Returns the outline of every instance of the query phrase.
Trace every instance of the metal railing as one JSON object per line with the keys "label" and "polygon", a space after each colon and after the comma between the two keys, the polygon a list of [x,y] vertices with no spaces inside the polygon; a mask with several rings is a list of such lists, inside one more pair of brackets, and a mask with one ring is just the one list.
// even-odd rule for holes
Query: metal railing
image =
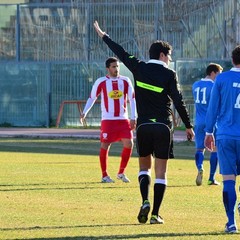
{"label": "metal railing", "polygon": [[[25,126],[55,126],[60,105],[64,101],[87,100],[93,84],[96,79],[106,74],[105,69],[104,62],[85,63],[71,62],[18,62],[1,62],[0,67],[0,125]],[[191,118],[193,119],[193,103],[191,90],[191,86],[193,82],[205,76],[205,71],[206,67],[211,60],[180,60],[175,62],[174,66],[179,78],[183,93],[185,99],[189,109]],[[60,126],[79,126],[79,112],[75,106],[70,105],[65,107],[63,112]],[[95,105],[88,115],[88,121],[89,125],[99,125],[101,114],[99,106]],[[128,69],[121,63],[121,74],[127,76],[132,80],[132,76]],[[231,66],[231,61],[218,61],[224,68],[224,70],[228,70]]]}

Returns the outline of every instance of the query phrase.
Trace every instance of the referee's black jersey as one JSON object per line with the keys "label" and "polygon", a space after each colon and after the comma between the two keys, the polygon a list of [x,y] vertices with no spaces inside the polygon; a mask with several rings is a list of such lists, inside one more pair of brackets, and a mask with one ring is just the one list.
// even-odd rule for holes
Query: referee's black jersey
{"label": "referee's black jersey", "polygon": [[109,36],[105,35],[103,38],[104,41],[108,46],[118,57],[126,66],[132,73],[134,77],[134,83],[136,99],[137,110],[138,116],[138,123],[148,122],[150,119],[154,119],[154,121],[161,122],[171,126],[172,122],[172,118],[171,99],[180,116],[186,127],[187,128],[191,128],[192,126],[190,122],[189,114],[184,103],[181,92],[177,77],[176,72],[168,68],[161,64],[156,60],[151,60],[148,62],[141,61],[127,52],[118,44],[111,40]]}

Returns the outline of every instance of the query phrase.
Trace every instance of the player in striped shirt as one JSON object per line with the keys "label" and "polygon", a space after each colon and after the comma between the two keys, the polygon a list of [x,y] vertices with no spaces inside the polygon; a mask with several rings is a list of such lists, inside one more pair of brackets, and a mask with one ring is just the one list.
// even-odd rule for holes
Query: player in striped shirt
{"label": "player in striped shirt", "polygon": [[[196,181],[196,185],[198,186],[202,185],[203,171],[203,165],[205,149],[204,144],[205,132],[205,128],[206,114],[214,81],[217,75],[222,72],[223,68],[218,64],[214,63],[210,63],[206,69],[206,77],[199,80],[194,83],[192,87],[192,92],[194,100],[195,108],[195,124],[194,128],[195,136],[195,145],[196,149],[195,156],[195,163],[198,170]],[[217,153],[215,149],[210,155],[210,173],[208,183],[208,185],[220,185],[215,179],[215,175],[217,167]]]}
{"label": "player in striped shirt", "polygon": [[[98,78],[94,84],[91,91],[90,96],[87,101],[82,115],[80,117],[80,121],[81,123],[94,104],[98,97],[101,96],[101,113],[102,113],[100,141],[101,141],[101,145],[99,157],[100,157],[100,163],[102,174],[102,183],[110,183],[115,181],[109,176],[107,169],[108,155],[111,144],[114,142],[121,141],[123,145],[121,156],[121,160],[117,178],[122,180],[124,182],[131,182],[125,174],[125,170],[129,161],[133,147],[133,134],[132,130],[134,130],[136,126],[136,105],[134,91],[131,81],[128,77],[120,75],[120,67],[118,59],[114,57],[111,57],[106,60],[106,68],[108,72],[108,75]],[[127,101],[129,100],[131,111],[131,120],[129,120],[128,115]]]}
{"label": "player in striped shirt", "polygon": [[206,117],[206,131],[205,144],[206,148],[212,151],[215,145],[215,139],[213,133],[215,124],[217,124],[216,141],[220,171],[223,179],[223,193],[222,195],[226,213],[228,220],[225,227],[225,232],[230,233],[237,233],[237,227],[235,219],[235,208],[237,199],[236,188],[236,178],[240,173],[240,44],[232,52],[232,62],[234,66],[231,70],[222,73],[218,75],[213,86],[209,105]]}

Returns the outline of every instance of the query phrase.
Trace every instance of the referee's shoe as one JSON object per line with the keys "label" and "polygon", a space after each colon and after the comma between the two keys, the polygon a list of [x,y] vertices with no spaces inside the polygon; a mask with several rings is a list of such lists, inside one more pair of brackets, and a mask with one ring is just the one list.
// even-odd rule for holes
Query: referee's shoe
{"label": "referee's shoe", "polygon": [[148,214],[150,210],[150,204],[148,200],[145,200],[143,204],[140,209],[140,211],[138,215],[138,219],[139,223],[146,223],[148,219]]}

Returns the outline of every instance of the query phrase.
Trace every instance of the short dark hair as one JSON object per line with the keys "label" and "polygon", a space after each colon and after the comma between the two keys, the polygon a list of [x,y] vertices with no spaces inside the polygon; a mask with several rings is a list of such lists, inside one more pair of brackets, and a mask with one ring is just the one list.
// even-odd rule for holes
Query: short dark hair
{"label": "short dark hair", "polygon": [[210,75],[212,71],[213,72],[216,73],[222,71],[223,70],[222,66],[216,63],[211,63],[207,66],[206,71],[206,75]]}
{"label": "short dark hair", "polygon": [[158,61],[161,52],[165,54],[166,55],[168,54],[171,49],[172,51],[172,46],[167,42],[160,40],[158,40],[153,43],[152,44],[149,49],[149,55],[150,59],[157,59]]}
{"label": "short dark hair", "polygon": [[232,61],[234,65],[236,65],[240,64],[240,45],[237,45],[232,52]]}
{"label": "short dark hair", "polygon": [[106,60],[105,64],[106,68],[109,68],[111,63],[120,61],[115,57],[110,57]]}

